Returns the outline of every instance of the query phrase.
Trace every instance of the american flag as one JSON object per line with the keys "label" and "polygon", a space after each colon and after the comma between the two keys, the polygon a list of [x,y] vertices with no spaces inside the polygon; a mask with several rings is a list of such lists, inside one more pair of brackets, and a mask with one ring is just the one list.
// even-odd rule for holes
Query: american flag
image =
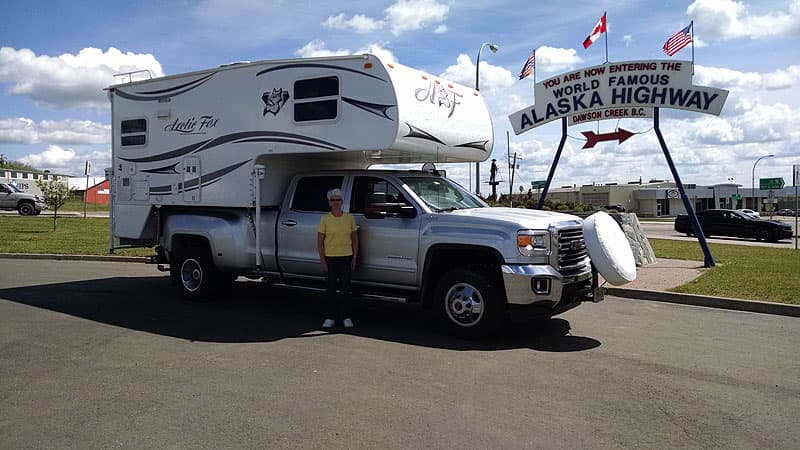
{"label": "american flag", "polygon": [[520,72],[519,76],[519,80],[523,79],[531,74],[535,65],[535,49],[527,59],[523,67]]}
{"label": "american flag", "polygon": [[692,43],[692,38],[691,31],[693,24],[693,22],[686,27],[677,32],[668,39],[663,46],[663,50],[668,56],[672,56],[691,43]]}

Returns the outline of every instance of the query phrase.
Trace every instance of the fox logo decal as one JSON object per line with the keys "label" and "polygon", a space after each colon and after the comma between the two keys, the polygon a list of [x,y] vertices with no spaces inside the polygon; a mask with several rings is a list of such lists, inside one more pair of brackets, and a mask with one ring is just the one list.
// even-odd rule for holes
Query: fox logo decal
{"label": "fox logo decal", "polygon": [[277,115],[281,108],[291,96],[281,88],[279,89],[273,88],[272,92],[264,92],[262,96],[262,100],[265,104],[265,107],[263,111],[263,117],[268,113],[272,113],[273,115]]}

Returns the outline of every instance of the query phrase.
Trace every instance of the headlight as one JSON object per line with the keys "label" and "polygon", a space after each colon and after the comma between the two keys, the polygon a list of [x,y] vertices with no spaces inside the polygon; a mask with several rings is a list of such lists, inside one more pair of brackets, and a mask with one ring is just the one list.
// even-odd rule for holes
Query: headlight
{"label": "headlight", "polygon": [[517,236],[517,243],[519,252],[524,256],[545,256],[549,254],[550,250],[550,233],[546,230],[519,230]]}

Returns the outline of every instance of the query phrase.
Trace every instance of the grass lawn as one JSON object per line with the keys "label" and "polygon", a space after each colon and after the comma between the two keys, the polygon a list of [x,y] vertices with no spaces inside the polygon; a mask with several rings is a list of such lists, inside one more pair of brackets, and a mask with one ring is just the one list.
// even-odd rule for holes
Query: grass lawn
{"label": "grass lawn", "polygon": [[[716,267],[707,271],[695,280],[669,291],[674,292],[760,300],[794,304],[800,304],[800,252],[792,247],[778,248],[709,243],[709,247],[716,263]],[[692,241],[649,239],[657,258],[678,259],[704,261],[704,256],[698,242]]]}
{"label": "grass lawn", "polygon": [[[0,252],[5,253],[39,253],[93,255],[109,255],[108,245],[109,239],[109,222],[108,218],[59,217],[57,221],[56,230],[53,232],[53,216],[32,216],[3,215],[0,219]],[[125,256],[145,256],[154,254],[154,249],[119,249],[114,254]]]}

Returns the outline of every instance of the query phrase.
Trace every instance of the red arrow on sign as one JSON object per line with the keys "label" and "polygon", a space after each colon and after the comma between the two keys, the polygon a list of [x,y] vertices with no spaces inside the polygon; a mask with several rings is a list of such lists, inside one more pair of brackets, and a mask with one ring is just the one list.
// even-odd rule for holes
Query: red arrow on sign
{"label": "red arrow on sign", "polygon": [[618,140],[619,145],[634,135],[634,133],[620,128],[616,132],[597,134],[591,131],[586,131],[581,133],[587,138],[586,144],[581,148],[592,148],[598,142]]}

